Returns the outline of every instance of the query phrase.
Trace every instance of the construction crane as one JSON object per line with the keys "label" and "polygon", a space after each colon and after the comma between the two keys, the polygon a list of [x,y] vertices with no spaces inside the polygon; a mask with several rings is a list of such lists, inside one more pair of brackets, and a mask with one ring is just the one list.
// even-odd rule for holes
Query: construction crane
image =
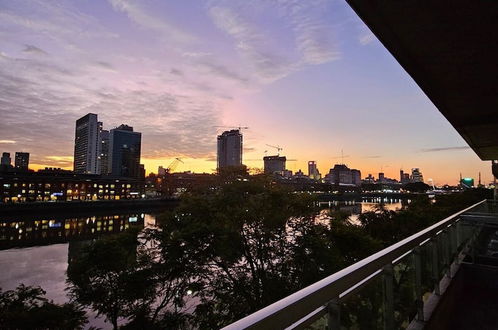
{"label": "construction crane", "polygon": [[279,156],[280,152],[281,150],[282,152],[283,148],[279,146],[275,146],[267,144],[265,145],[276,149],[277,149],[277,156]]}
{"label": "construction crane", "polygon": [[236,129],[240,131],[240,130],[244,129],[248,129],[250,128],[246,126],[242,126],[238,125],[240,126],[212,126],[216,128],[232,129]]}
{"label": "construction crane", "polygon": [[166,169],[166,173],[172,173],[176,168],[179,164],[179,163],[183,163],[184,164],[183,160],[180,158],[175,158]]}

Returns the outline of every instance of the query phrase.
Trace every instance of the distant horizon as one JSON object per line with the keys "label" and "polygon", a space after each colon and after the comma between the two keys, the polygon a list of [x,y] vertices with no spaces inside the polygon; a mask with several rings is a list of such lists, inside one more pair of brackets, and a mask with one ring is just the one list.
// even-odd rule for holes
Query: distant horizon
{"label": "distant horizon", "polygon": [[[244,159],[262,159],[269,144],[283,147],[282,154],[297,161],[287,163],[290,170],[307,172],[307,161],[315,159],[323,176],[340,159],[342,149],[346,165],[361,170],[363,178],[370,173],[375,176],[382,170],[387,177],[399,179],[399,169],[420,168],[426,179],[432,178],[437,185],[458,183],[459,175],[476,178],[481,171],[483,184],[493,180],[490,163],[481,161],[421,90],[346,3],[326,0],[270,2],[266,1],[214,0],[195,2],[178,2],[115,0],[92,2],[62,0],[56,4],[41,0],[19,0],[0,4],[0,84],[2,88],[0,152],[26,151],[30,153],[31,168],[58,167],[72,170],[75,120],[88,113],[97,113],[106,130],[126,123],[142,134],[142,162],[149,174],[179,157],[184,160],[177,171],[212,172],[216,169],[216,126],[250,127],[244,131]],[[259,161],[243,161],[250,167],[263,166]]]}

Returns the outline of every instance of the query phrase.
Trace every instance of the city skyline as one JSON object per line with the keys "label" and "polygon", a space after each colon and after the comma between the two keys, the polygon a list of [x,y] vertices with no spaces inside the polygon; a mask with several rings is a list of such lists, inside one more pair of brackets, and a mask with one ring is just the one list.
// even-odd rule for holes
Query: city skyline
{"label": "city skyline", "polygon": [[[155,1],[137,2],[112,0],[108,2],[82,3],[63,1],[57,5],[43,1],[3,3],[0,8],[3,43],[0,49],[0,81],[5,99],[0,106],[0,150],[12,153],[22,150],[30,153],[30,168],[52,166],[70,169],[72,164],[74,121],[89,112],[98,113],[103,122],[130,122],[138,132],[143,132],[142,161],[149,173],[180,156],[185,162],[178,171],[212,172],[216,166],[216,125],[244,124],[250,127],[244,134],[244,159],[262,159],[267,144],[277,144],[284,148],[282,155],[299,160],[288,164],[288,169],[306,171],[308,160],[316,160],[320,173],[325,173],[340,160],[340,150],[345,149],[344,163],[361,171],[364,176],[384,172],[386,176],[396,178],[400,169],[421,168],[426,178],[432,178],[438,184],[456,184],[460,173],[473,178],[481,171],[483,183],[491,181],[490,164],[480,160],[392,57],[345,3],[326,1],[268,3],[264,2],[208,1],[195,4],[163,3]],[[242,161],[250,167],[263,167],[262,161]]]}

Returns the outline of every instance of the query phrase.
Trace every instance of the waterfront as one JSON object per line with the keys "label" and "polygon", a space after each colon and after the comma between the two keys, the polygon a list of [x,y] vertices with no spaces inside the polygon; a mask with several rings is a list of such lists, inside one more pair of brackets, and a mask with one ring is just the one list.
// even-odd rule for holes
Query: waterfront
{"label": "waterfront", "polygon": [[[75,257],[88,240],[97,239],[106,235],[121,232],[136,225],[140,228],[154,226],[161,211],[155,210],[151,212],[140,210],[140,212],[130,212],[114,214],[107,213],[73,217],[62,215],[42,218],[38,217],[31,219],[24,217],[18,220],[12,217],[0,219],[0,266],[3,270],[0,279],[0,286],[3,291],[13,289],[21,283],[41,286],[47,293],[46,297],[58,303],[62,303],[68,300],[66,293],[66,271],[71,258]],[[362,202],[340,202],[332,203],[331,209],[345,212],[352,215],[351,219],[355,219],[357,214],[371,210],[375,207],[377,201],[371,200],[366,200]],[[95,313],[89,312],[90,325],[106,328],[110,326],[100,318],[95,318]],[[398,199],[391,202],[385,201],[388,209],[397,209],[401,207],[401,203]]]}

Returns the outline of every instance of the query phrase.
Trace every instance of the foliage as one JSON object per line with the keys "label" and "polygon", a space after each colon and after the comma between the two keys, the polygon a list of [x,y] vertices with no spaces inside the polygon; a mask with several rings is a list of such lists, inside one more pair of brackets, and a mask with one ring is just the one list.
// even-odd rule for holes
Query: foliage
{"label": "foliage", "polygon": [[79,306],[73,303],[67,303],[60,305],[46,299],[44,296],[46,292],[39,287],[32,287],[21,284],[15,289],[3,292],[0,288],[0,328],[7,330],[12,329],[71,329],[82,329],[87,320],[85,313]]}

